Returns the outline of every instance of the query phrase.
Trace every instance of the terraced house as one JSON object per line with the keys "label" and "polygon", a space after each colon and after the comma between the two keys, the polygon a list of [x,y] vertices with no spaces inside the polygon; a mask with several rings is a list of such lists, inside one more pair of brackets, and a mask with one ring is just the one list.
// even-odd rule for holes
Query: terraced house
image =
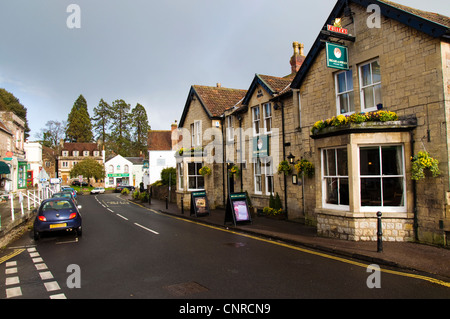
{"label": "terraced house", "polygon": [[[214,114],[216,122],[205,116],[212,125],[216,123],[223,133],[222,138],[224,163],[214,166],[215,175],[204,186],[209,195],[214,189],[214,202],[220,205],[220,196],[227,187],[226,173],[231,163],[240,169],[240,174],[232,183],[236,191],[247,191],[255,207],[260,211],[269,204],[270,194],[279,194],[288,219],[299,219],[316,226],[320,235],[352,240],[376,241],[376,213],[382,212],[384,240],[395,241],[417,240],[448,246],[450,231],[449,120],[450,70],[450,19],[439,14],[426,12],[387,1],[342,0],[337,2],[307,55],[303,56],[301,47],[294,43],[294,55],[291,59],[291,74],[284,77],[256,75],[242,97],[230,100]],[[183,127],[188,129],[193,147],[197,137],[195,121],[201,118],[191,114]],[[189,177],[182,176],[186,182],[198,172],[192,168]],[[190,112],[185,108],[182,119],[184,123]]]}

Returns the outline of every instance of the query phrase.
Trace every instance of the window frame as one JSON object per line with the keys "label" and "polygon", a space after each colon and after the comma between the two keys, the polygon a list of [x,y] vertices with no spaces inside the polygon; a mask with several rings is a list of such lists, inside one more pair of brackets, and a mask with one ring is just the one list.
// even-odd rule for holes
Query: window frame
{"label": "window frame", "polygon": [[[353,72],[351,68],[349,70],[345,70],[338,72],[336,72],[334,76],[335,78],[335,85],[336,101],[336,105],[337,115],[349,115],[355,113],[354,89],[353,80]],[[346,96],[348,106],[350,106],[350,94],[353,94],[353,104],[352,106],[353,110],[346,112],[342,112],[342,109],[340,101],[340,97],[347,94],[347,98]],[[345,76],[345,81],[346,87],[344,91],[340,92],[339,89],[339,85],[338,76],[342,74],[346,75]],[[349,71],[351,77],[350,81],[352,84],[352,88],[350,91],[347,86],[348,80]]]}
{"label": "window frame", "polygon": [[227,141],[229,142],[233,142],[234,140],[234,116],[230,115],[228,116],[227,117],[227,130],[226,128],[227,136]]}
{"label": "window frame", "polygon": [[[205,182],[204,178],[199,172],[199,170],[203,167],[203,163],[201,162],[188,162],[187,165],[187,187],[189,191],[204,190],[205,190]],[[191,175],[189,173],[189,165],[193,164],[195,167],[194,172],[197,174]],[[196,188],[190,188],[190,182],[191,178],[195,178],[195,184]],[[198,184],[199,179],[203,179],[203,188],[198,188],[199,184],[199,182]],[[200,165],[200,167],[199,167],[196,165]]]}
{"label": "window frame", "polygon": [[[266,196],[267,195],[274,195],[275,191],[274,184],[274,180],[273,171],[274,173],[273,164],[273,160],[271,157],[267,157],[264,161],[264,173],[265,187],[264,187]],[[271,189],[269,189],[269,185],[270,185],[271,185]],[[269,179],[272,182],[269,184]]]}
{"label": "window frame", "polygon": [[[253,164],[253,173],[254,189],[254,193],[260,195],[261,195],[263,191],[262,178],[262,162],[260,158],[258,156],[255,160],[255,161]],[[259,166],[259,174],[257,169]],[[258,184],[259,186],[259,191],[258,188]],[[258,181],[259,179],[259,183]]]}
{"label": "window frame", "polygon": [[[327,203],[327,179],[332,178],[338,179],[338,202],[340,202],[340,185],[341,179],[347,179],[347,183],[349,188],[349,193],[350,191],[350,182],[348,162],[349,154],[348,150],[346,146],[339,146],[326,148],[321,149],[321,170],[322,176],[321,180],[322,186],[322,207],[324,208],[337,210],[348,211],[350,210],[350,193],[349,194],[349,205]],[[328,151],[330,150],[334,150],[335,156],[335,165],[336,171],[335,175],[325,175],[325,164],[326,166],[324,152]],[[339,175],[338,173],[339,169],[338,164],[337,150],[340,149],[345,149],[347,152],[347,175]]]}
{"label": "window frame", "polygon": [[[358,173],[359,192],[358,197],[361,212],[373,212],[384,211],[388,210],[390,212],[407,212],[406,182],[405,149],[404,144],[398,143],[392,144],[382,144],[358,145],[358,166]],[[402,178],[402,185],[403,189],[402,200],[403,206],[384,206],[383,199],[383,180],[388,178]],[[402,174],[398,175],[384,175],[382,169],[383,165],[382,152],[382,147],[391,147],[394,146],[401,146],[401,157],[400,162],[402,166]],[[363,206],[361,200],[361,182],[363,178],[367,178],[380,179],[380,186],[381,206]],[[361,175],[361,148],[367,148],[370,147],[378,147],[379,152],[380,168],[380,175]]]}
{"label": "window frame", "polygon": [[[265,134],[269,134],[272,133],[272,124],[273,114],[272,103],[268,102],[263,104],[263,116],[264,128],[264,132]],[[270,111],[269,117],[267,114],[267,111],[266,107],[268,107]],[[270,125],[270,129],[267,128],[267,121],[269,121]]]}
{"label": "window frame", "polygon": [[[380,73],[380,78],[379,82],[373,82],[373,76],[372,63],[377,62],[381,69],[380,61],[378,57],[374,59],[370,60],[359,65],[358,69],[359,73],[359,84],[360,88],[359,88],[361,108],[361,112],[366,112],[373,111],[377,110],[376,96],[374,88],[377,86],[380,86],[380,91],[381,101],[378,103],[382,103],[382,99],[381,84],[382,83],[381,76],[381,70]],[[366,107],[364,90],[371,87],[373,96],[373,101],[374,105],[370,107]],[[371,83],[367,85],[363,86],[363,67],[369,65],[370,67],[370,77]]]}
{"label": "window frame", "polygon": [[[252,118],[252,122],[253,136],[259,136],[261,133],[261,124],[260,126],[261,118],[261,114],[259,105],[251,108]],[[256,111],[258,112],[257,117],[256,119],[255,112]],[[257,133],[256,128],[258,128],[258,132]]]}

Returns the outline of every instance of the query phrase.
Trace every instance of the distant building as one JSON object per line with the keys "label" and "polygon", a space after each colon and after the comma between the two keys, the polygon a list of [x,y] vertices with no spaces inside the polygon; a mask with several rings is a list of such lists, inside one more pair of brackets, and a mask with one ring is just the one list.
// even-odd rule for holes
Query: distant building
{"label": "distant building", "polygon": [[122,157],[121,155],[117,155],[105,161],[105,171],[106,175],[105,182],[105,187],[115,187],[118,185],[130,185],[135,187],[139,187],[140,183],[143,182],[143,169],[144,159],[141,157]]}
{"label": "distant building", "polygon": [[63,185],[71,183],[73,179],[70,178],[70,171],[77,163],[82,161],[82,160],[90,158],[95,160],[103,166],[104,162],[103,152],[100,149],[99,145],[96,143],[70,143],[60,142],[60,150],[58,158],[58,175],[62,180]]}
{"label": "distant building", "polygon": [[148,134],[148,144],[149,159],[148,178],[144,179],[148,182],[143,184],[149,185],[161,179],[161,173],[162,169],[170,167],[176,168],[175,151],[176,140],[172,141],[172,134],[176,133],[177,125],[172,123],[171,130],[150,130]]}

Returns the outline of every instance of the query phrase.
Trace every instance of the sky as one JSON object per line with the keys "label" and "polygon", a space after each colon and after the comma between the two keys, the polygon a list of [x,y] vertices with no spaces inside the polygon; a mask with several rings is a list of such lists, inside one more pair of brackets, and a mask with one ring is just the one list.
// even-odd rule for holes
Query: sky
{"label": "sky", "polygon": [[[172,123],[180,119],[191,84],[214,86],[219,82],[223,87],[248,89],[256,73],[283,77],[291,72],[289,60],[293,53],[292,41],[304,43],[306,55],[337,0],[300,1],[296,0],[128,0],[0,0],[0,87],[14,94],[27,109],[31,140],[36,140],[36,136],[48,120],[65,121],[76,99],[81,94],[86,98],[90,115],[102,98],[110,104],[117,99],[123,99],[133,108],[138,102],[146,108],[151,128],[155,130],[169,130]],[[449,0],[396,0],[396,2],[420,9],[450,16]],[[80,23],[79,27],[69,28],[68,21]],[[79,11],[73,11],[69,4],[78,4]],[[78,20],[71,19],[79,12]]]}

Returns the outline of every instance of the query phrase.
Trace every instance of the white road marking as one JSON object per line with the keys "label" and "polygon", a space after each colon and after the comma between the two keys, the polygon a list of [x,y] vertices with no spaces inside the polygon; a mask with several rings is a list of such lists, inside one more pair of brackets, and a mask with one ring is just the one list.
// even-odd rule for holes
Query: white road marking
{"label": "white road marking", "polygon": [[6,298],[11,298],[15,297],[22,296],[22,292],[20,287],[13,287],[15,288],[10,288],[6,289]]}
{"label": "white road marking", "polygon": [[48,292],[52,291],[59,290],[61,289],[59,285],[56,281],[51,281],[53,282],[48,282],[44,283],[44,285],[46,289]]}
{"label": "white road marking", "polygon": [[137,223],[134,223],[135,225],[144,229],[155,234],[159,235],[159,233],[153,230],[141,225]]}
{"label": "white road marking", "polygon": [[125,220],[127,220],[129,219],[119,214],[116,214],[116,215]]}
{"label": "white road marking", "polygon": [[109,211],[114,213],[114,211],[109,208],[106,209],[109,210]]}
{"label": "white road marking", "polygon": [[47,272],[40,272],[39,274],[42,280],[54,279],[52,278],[54,278],[51,272],[49,271],[45,271]]}
{"label": "white road marking", "polygon": [[7,277],[5,281],[5,285],[7,286],[10,285],[14,285],[20,283],[19,277],[17,276],[13,277]]}

